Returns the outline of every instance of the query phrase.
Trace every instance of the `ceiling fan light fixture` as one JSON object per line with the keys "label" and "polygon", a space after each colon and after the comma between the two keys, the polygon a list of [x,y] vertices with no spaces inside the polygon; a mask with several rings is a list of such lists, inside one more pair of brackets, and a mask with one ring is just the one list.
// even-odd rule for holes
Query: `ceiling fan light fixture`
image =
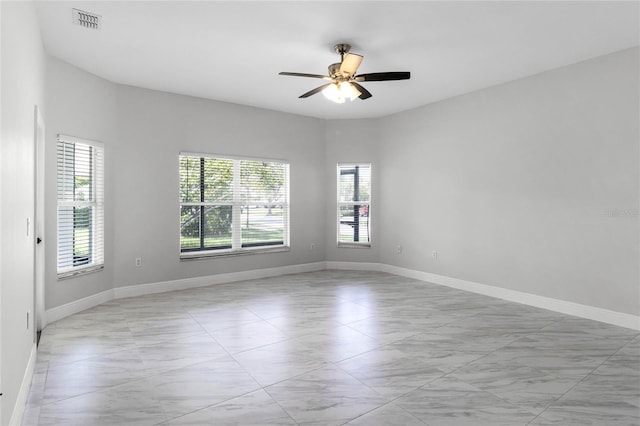
{"label": "ceiling fan light fixture", "polygon": [[344,99],[339,97],[339,90],[337,84],[333,83],[328,86],[322,90],[324,97],[336,103],[344,103]]}
{"label": "ceiling fan light fixture", "polygon": [[322,90],[323,95],[328,99],[336,103],[345,103],[346,99],[353,101],[361,95],[361,92],[349,82],[344,81],[339,83],[334,83],[328,86]]}
{"label": "ceiling fan light fixture", "polygon": [[340,82],[339,87],[344,96],[349,98],[352,101],[358,98],[361,94],[361,92],[354,86],[351,83],[347,82]]}

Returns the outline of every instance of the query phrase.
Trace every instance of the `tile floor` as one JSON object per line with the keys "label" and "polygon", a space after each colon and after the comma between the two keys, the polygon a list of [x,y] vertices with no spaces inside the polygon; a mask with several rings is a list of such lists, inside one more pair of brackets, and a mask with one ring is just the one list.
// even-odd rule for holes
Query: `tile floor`
{"label": "tile floor", "polygon": [[640,425],[640,337],[639,332],[387,274],[343,271],[321,271],[117,300],[74,315],[49,325],[43,332],[24,425],[428,425],[564,425]]}

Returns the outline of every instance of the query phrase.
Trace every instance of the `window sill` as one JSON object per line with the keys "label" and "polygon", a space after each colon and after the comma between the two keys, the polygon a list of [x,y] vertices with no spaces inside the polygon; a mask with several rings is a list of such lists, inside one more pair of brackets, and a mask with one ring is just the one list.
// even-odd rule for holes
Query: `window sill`
{"label": "window sill", "polygon": [[340,241],[337,245],[338,248],[355,248],[366,249],[371,248],[371,244],[369,243],[346,243],[342,242],[341,244]]}
{"label": "window sill", "polygon": [[95,266],[90,266],[80,269],[73,270],[60,273],[58,273],[57,278],[59,281],[77,277],[83,275],[101,271],[104,269],[104,265],[97,265]]}
{"label": "window sill", "polygon": [[240,251],[221,251],[217,252],[215,251],[180,253],[180,261],[185,261],[205,259],[224,257],[230,257],[270,253],[289,252],[291,247],[287,246],[285,247],[261,248],[247,248]]}

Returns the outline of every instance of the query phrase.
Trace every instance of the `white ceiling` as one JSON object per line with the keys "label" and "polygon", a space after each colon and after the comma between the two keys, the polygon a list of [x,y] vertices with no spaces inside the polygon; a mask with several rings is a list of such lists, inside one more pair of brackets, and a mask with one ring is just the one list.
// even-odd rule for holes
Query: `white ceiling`
{"label": "white ceiling", "polygon": [[[72,2],[40,1],[37,5],[44,45],[49,54],[111,81],[124,84],[322,118],[358,118],[383,116],[637,45],[640,39],[638,2],[590,1],[487,2],[427,1],[282,2],[212,1],[101,1]],[[288,71],[325,74],[327,65],[339,59],[332,46],[339,42],[351,43],[353,52],[365,55],[359,72],[411,71],[410,81],[372,82],[362,84],[374,95],[368,100],[335,105],[320,94],[306,99],[298,99],[299,95],[323,83],[318,79],[278,76],[279,71]],[[94,31],[72,24],[73,7],[102,15],[102,29]]]}

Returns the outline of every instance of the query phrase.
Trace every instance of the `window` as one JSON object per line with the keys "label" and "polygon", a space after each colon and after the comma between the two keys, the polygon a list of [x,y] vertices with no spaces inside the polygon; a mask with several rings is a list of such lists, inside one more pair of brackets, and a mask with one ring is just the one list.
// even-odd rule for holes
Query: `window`
{"label": "window", "polygon": [[339,164],[337,180],[338,211],[337,236],[339,246],[370,246],[370,222],[371,178],[371,164]]}
{"label": "window", "polygon": [[195,154],[182,153],[179,157],[180,189],[180,245],[181,257],[196,257],[207,255],[238,253],[289,247],[289,164],[279,161],[224,158]]}
{"label": "window", "polygon": [[59,134],[57,145],[57,229],[58,236],[57,269],[59,278],[101,269],[104,267],[104,149],[101,143]]}

